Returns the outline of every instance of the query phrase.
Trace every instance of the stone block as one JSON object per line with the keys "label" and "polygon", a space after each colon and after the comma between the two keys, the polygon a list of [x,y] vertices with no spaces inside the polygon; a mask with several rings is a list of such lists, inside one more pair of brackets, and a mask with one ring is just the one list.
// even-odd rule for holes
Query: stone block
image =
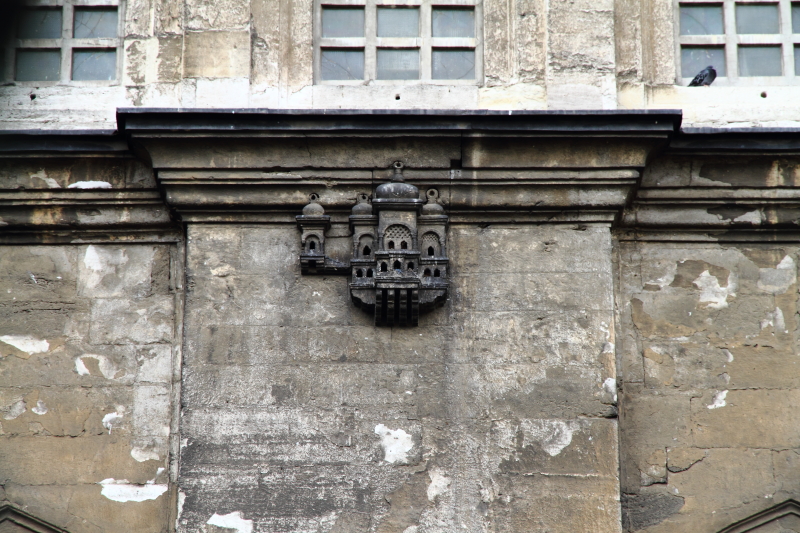
{"label": "stone block", "polygon": [[89,335],[91,342],[95,344],[118,344],[122,343],[135,344],[160,343],[171,343],[173,336],[174,301],[172,296],[155,295],[148,298],[138,300],[124,299],[98,299],[93,302],[91,312],[91,325]]}
{"label": "stone block", "polygon": [[90,298],[110,298],[126,296],[133,298],[147,297],[151,292],[151,275],[155,269],[154,262],[156,247],[144,245],[125,246],[105,245],[89,245],[79,250],[77,290],[79,296]]}
{"label": "stone block", "polygon": [[162,35],[158,37],[158,53],[156,57],[156,61],[158,73],[158,82],[177,83],[181,81],[183,72],[183,49],[184,39],[182,35]]}
{"label": "stone block", "polygon": [[250,0],[227,0],[211,2],[200,0],[186,0],[186,29],[190,31],[203,30],[211,30],[216,31],[227,30],[244,29],[250,21]]}
{"label": "stone block", "polygon": [[731,447],[784,449],[800,447],[800,390],[723,390],[721,391],[707,391],[700,397],[691,399],[693,445],[704,448]]}
{"label": "stone block", "polygon": [[250,37],[247,31],[192,31],[186,33],[184,37],[184,77],[211,78],[226,78],[245,77],[249,76]]}

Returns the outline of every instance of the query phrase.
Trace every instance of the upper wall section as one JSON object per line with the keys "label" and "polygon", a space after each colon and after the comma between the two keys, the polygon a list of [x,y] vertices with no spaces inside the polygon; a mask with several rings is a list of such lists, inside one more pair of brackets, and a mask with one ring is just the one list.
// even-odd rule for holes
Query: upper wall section
{"label": "upper wall section", "polygon": [[[790,107],[797,86],[734,86],[721,78],[710,89],[678,87],[677,72],[673,0],[547,2],[543,0],[475,0],[475,38],[478,66],[475,82],[375,81],[315,84],[314,59],[317,5],[311,0],[119,0],[120,20],[116,78],[112,81],[74,82],[63,65],[60,82],[16,82],[13,67],[7,67],[7,85],[0,88],[0,129],[114,129],[116,108],[134,106],[176,108],[365,109],[498,109],[502,110],[683,108],[689,123],[719,126],[734,123],[794,123],[800,120],[800,111]],[[14,61],[15,49],[30,46],[30,40],[7,42],[6,64]]]}

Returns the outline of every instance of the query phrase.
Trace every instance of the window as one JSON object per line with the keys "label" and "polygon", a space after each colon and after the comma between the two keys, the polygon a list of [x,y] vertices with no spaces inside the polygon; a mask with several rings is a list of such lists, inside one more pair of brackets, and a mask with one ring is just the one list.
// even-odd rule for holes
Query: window
{"label": "window", "polygon": [[19,11],[6,47],[3,75],[6,82],[33,82],[37,84],[71,84],[82,85],[96,83],[107,84],[119,78],[118,58],[121,54],[121,33],[122,21],[120,0],[33,0],[25,3]]}
{"label": "window", "polygon": [[475,84],[482,80],[481,0],[403,0],[402,5],[386,0],[315,0],[315,84],[362,84],[366,79],[378,84],[416,83],[439,84]]}
{"label": "window", "polygon": [[709,65],[714,65],[721,82],[738,85],[755,84],[800,84],[800,1],[784,0],[723,0],[716,2],[705,0],[679,0],[676,5],[678,24],[676,30],[678,34],[678,83],[685,86],[700,71]]}

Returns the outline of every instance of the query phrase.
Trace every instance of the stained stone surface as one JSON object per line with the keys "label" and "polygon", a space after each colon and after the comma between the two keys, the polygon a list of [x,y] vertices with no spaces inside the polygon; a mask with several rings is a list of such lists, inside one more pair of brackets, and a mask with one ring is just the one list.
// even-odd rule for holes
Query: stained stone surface
{"label": "stained stone surface", "polygon": [[609,228],[603,224],[579,231],[567,226],[454,226],[449,233],[453,295],[444,307],[422,316],[418,328],[374,328],[372,317],[349,304],[346,277],[300,276],[298,263],[299,239],[296,228],[284,226],[201,226],[189,227],[187,317],[184,377],[180,490],[184,501],[179,530],[196,531],[214,515],[237,513],[259,532],[311,531],[386,532],[455,530],[476,531],[619,531],[617,463],[617,429],[612,398],[602,385],[615,369],[609,346],[613,325]]}

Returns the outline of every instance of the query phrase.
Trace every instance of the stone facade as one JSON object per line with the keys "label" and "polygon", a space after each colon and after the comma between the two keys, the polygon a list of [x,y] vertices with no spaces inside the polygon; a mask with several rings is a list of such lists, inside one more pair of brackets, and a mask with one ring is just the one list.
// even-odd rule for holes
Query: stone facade
{"label": "stone facade", "polygon": [[[800,148],[796,86],[719,83],[707,89],[677,85],[675,1],[477,1],[481,77],[473,83],[314,83],[315,13],[321,3],[305,0],[120,0],[120,78],[112,82],[12,82],[0,87],[0,531],[95,533],[506,533],[800,533],[800,379],[797,275],[800,247]],[[405,256],[378,242],[390,219],[414,229],[408,257],[422,264],[422,234],[435,228],[447,250],[425,259],[443,272],[435,295],[401,326],[388,327],[356,280],[358,268]],[[376,191],[402,165],[406,207],[380,219]],[[358,230],[375,232],[372,255],[358,264]],[[0,5],[0,33],[9,33],[19,0]],[[307,245],[309,236],[325,247],[320,264]]]}

